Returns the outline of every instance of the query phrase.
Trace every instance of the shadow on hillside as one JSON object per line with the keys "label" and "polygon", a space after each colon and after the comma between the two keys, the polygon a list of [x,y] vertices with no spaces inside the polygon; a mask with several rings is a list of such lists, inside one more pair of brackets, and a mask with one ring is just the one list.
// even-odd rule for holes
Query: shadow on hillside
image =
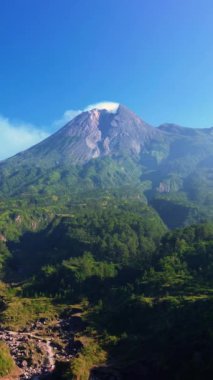
{"label": "shadow on hillside", "polygon": [[9,282],[16,282],[23,281],[38,273],[44,265],[60,263],[63,260],[73,256],[78,256],[88,249],[88,245],[79,241],[79,240],[66,234],[66,236],[59,230],[49,231],[49,226],[40,232],[26,232],[20,237],[19,241],[9,241],[7,244],[11,254],[11,256],[7,264],[7,269],[5,275],[5,280]]}

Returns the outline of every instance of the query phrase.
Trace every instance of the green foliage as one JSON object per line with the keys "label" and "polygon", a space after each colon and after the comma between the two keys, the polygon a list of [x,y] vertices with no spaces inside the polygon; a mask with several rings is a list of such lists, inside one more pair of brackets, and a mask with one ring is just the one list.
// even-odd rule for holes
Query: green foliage
{"label": "green foliage", "polygon": [[122,373],[127,373],[131,377],[138,376],[145,379],[166,378],[174,378],[178,380],[188,378],[200,379],[209,377],[213,370],[211,358],[213,330],[212,328],[213,308],[212,290],[213,286],[212,278],[213,224],[200,224],[169,232],[164,235],[153,259],[146,270],[138,270],[131,279],[126,276],[126,281],[121,283],[117,282],[105,293],[100,302],[96,303],[88,317],[89,323],[102,334],[102,344],[106,347],[110,354],[122,369]]}
{"label": "green foliage", "polygon": [[[90,205],[76,205],[64,213],[58,214],[46,228],[34,232],[26,232],[21,236],[17,242],[9,243],[10,249],[14,252],[8,266],[8,275],[19,280],[23,279],[22,274],[26,277],[33,274],[37,274],[39,269],[46,265],[52,265],[61,264],[63,260],[81,255],[86,251],[90,251],[97,261],[104,261],[122,266],[127,265],[135,266],[146,261],[154,251],[156,246],[166,229],[164,225],[154,210],[143,203],[138,201],[127,200],[119,203],[110,198],[96,202],[96,211],[94,211],[94,205],[92,200]],[[47,213],[47,216],[39,219],[48,221],[52,215]]]}
{"label": "green foliage", "polygon": [[94,276],[98,277],[102,279],[110,277],[115,277],[116,273],[116,267],[112,263],[100,262],[95,261],[95,260],[90,252],[85,252],[83,256],[75,258],[72,258],[63,262],[62,264],[65,270],[66,270],[71,273],[70,274],[70,278],[73,275],[75,282],[80,283],[84,282],[87,278]]}
{"label": "green foliage", "polygon": [[7,260],[11,257],[10,254],[10,253],[5,243],[1,241],[0,242],[0,278],[1,280],[4,276],[5,269],[7,262]]}
{"label": "green foliage", "polygon": [[106,361],[106,352],[104,352],[102,348],[95,341],[95,340],[90,339],[85,345],[78,356],[71,362],[70,374],[67,374],[67,380],[69,379],[78,380],[87,380],[89,377],[91,368],[98,365],[104,364]]}
{"label": "green foliage", "polygon": [[[135,372],[141,378],[152,380],[156,378],[172,378],[175,372],[175,380],[208,378],[212,370],[210,356],[213,332],[211,323],[213,316],[212,298],[213,280],[213,224],[203,223],[168,231],[162,221],[154,210],[139,200],[127,197],[119,201],[115,196],[99,193],[96,201],[93,197],[87,200],[67,199],[67,204],[62,204],[27,208],[22,203],[16,206],[21,211],[17,214],[14,202],[12,206],[14,216],[21,215],[22,221],[19,225],[6,206],[2,207],[1,229],[11,237],[9,241],[0,243],[0,256],[2,268],[2,276],[13,281],[24,281],[10,288],[0,283],[0,311],[1,325],[15,330],[22,328],[29,322],[41,317],[53,318],[57,311],[53,302],[68,303],[87,301],[87,316],[88,332],[95,330],[98,338],[89,342],[67,368],[62,369],[59,378],[87,379],[92,366],[102,365],[109,353],[109,364],[111,357],[123,374],[130,374],[130,378],[135,378]],[[38,222],[38,228],[34,230],[28,226],[30,219]],[[181,199],[169,199],[181,204],[186,201],[183,194]],[[15,233],[10,232],[10,222],[14,229]]]}
{"label": "green foliage", "polygon": [[11,356],[8,348],[4,342],[0,341],[0,375],[1,377],[9,374],[15,368],[15,364]]}
{"label": "green foliage", "polygon": [[198,204],[192,202],[185,198],[183,194],[179,195],[163,195],[155,197],[152,201],[152,205],[156,210],[159,214],[164,222],[168,227],[172,229],[183,226],[201,222],[204,220],[211,220],[211,216],[208,217],[204,210],[200,208]]}
{"label": "green foliage", "polygon": [[27,323],[32,322],[37,319],[43,317],[51,319],[55,317],[56,312],[52,304],[51,300],[43,297],[38,297],[33,299],[27,298],[22,298],[12,297],[7,303],[7,307],[2,312],[0,316],[1,325],[9,329],[15,330],[19,330],[25,327]]}

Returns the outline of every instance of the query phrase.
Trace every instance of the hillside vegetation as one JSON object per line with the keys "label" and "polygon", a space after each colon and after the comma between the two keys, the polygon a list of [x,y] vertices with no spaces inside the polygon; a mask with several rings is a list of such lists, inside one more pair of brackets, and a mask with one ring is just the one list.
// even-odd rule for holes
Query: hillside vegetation
{"label": "hillside vegetation", "polygon": [[[212,323],[213,311],[213,267],[212,263],[213,241],[213,225],[209,223],[196,224],[169,231],[156,212],[141,201],[131,199],[119,201],[113,198],[100,198],[95,207],[92,199],[84,202],[66,206],[61,213],[54,212],[54,204],[49,209],[50,218],[45,218],[43,208],[40,215],[42,222],[36,230],[32,230],[30,223],[17,224],[15,219],[11,219],[12,233],[5,228],[6,241],[1,241],[1,277],[3,281],[10,281],[11,285],[5,286],[2,282],[0,291],[1,307],[0,317],[2,326],[17,331],[43,317],[51,323],[69,305],[80,304],[83,311],[82,318],[85,325],[78,338],[83,342],[83,347],[69,365],[58,365],[52,376],[58,379],[87,379],[90,372],[102,379],[106,376],[120,376],[125,379],[172,379],[179,380],[191,378],[198,379],[209,378],[213,371],[211,358],[213,329]],[[34,217],[33,208],[25,211],[27,220]]]}
{"label": "hillside vegetation", "polygon": [[196,129],[167,124],[155,128],[146,123],[125,107],[120,104],[115,113],[104,110],[90,110],[79,115],[50,137],[29,149],[0,163],[0,335],[8,345],[0,342],[0,376],[11,373],[15,361],[22,369],[24,378],[32,378],[36,373],[41,379],[45,372],[50,380],[86,380],[90,379],[107,380],[189,380],[211,379],[213,375],[212,355],[213,349],[213,157],[213,129]]}
{"label": "hillside vegetation", "polygon": [[15,367],[15,364],[11,356],[8,348],[4,342],[0,341],[0,376],[2,377],[9,374]]}

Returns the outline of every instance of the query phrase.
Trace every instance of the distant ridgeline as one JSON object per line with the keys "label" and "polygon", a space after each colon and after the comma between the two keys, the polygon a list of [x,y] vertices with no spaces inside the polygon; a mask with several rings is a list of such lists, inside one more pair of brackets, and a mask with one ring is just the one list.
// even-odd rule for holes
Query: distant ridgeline
{"label": "distant ridgeline", "polygon": [[[204,221],[213,217],[213,128],[205,129],[184,128],[173,124],[167,124],[154,128],[143,121],[132,112],[120,104],[116,112],[95,109],[78,115],[60,130],[45,140],[29,149],[15,156],[0,163],[0,194],[3,199],[10,197],[20,198],[40,202],[44,199],[48,202],[65,202],[76,197],[85,198],[91,197],[95,198],[98,190],[101,194],[113,194],[118,196],[138,198],[149,201],[156,209],[168,226],[173,227],[188,224],[194,221]],[[177,221],[171,216],[175,213]]]}

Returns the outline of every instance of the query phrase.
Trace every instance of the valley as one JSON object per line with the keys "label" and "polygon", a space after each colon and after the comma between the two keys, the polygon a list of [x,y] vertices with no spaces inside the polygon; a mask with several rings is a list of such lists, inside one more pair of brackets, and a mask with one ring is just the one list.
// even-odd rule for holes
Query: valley
{"label": "valley", "polygon": [[[141,378],[154,379],[157,372],[159,379],[171,374],[178,363],[185,376],[196,372],[200,377],[211,372],[210,356],[212,307],[212,250],[213,228],[211,223],[199,224],[169,231],[155,211],[139,201],[131,200],[120,202],[110,201],[108,206],[106,201],[100,200],[95,211],[92,205],[83,208],[78,206],[69,213],[58,214],[51,220],[47,220],[47,226],[36,232],[21,232],[20,225],[13,221],[13,234],[9,240],[0,243],[2,265],[1,274],[3,278],[15,279],[14,283],[0,282],[0,340],[7,344],[13,359],[21,372],[23,379],[41,379],[45,376],[55,380],[74,379],[78,377],[83,380],[95,377],[102,379],[124,379]],[[182,368],[181,363],[185,355],[189,355],[190,359],[186,367]],[[197,348],[197,341],[201,342],[203,348]],[[201,373],[197,368],[198,363]]]}
{"label": "valley", "polygon": [[53,135],[31,148],[7,160],[0,162],[0,377],[4,380],[18,379],[43,380],[138,380],[191,379],[198,380],[211,378],[213,371],[212,363],[213,273],[213,197],[212,157],[213,141],[212,129],[188,129],[172,124],[168,124],[155,128],[146,123],[125,107],[119,105],[115,113],[104,110],[92,110],[81,113]]}

